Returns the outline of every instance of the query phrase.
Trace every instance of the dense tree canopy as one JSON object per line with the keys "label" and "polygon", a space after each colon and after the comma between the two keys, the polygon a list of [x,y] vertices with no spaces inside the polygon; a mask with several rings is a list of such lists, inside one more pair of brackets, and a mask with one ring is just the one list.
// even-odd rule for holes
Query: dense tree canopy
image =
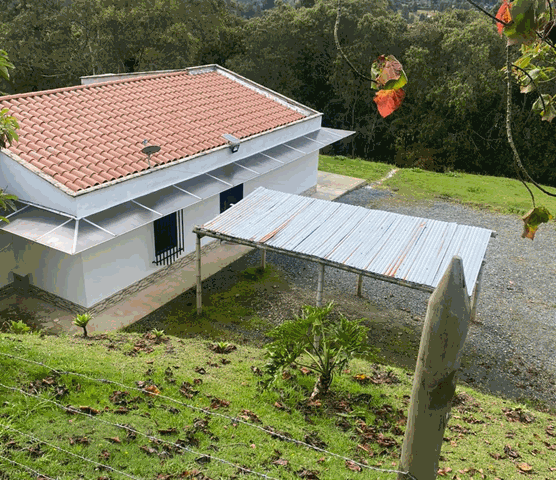
{"label": "dense tree canopy", "polygon": [[[391,54],[401,61],[409,79],[403,106],[386,119],[378,115],[371,83],[355,74],[338,53],[333,39],[338,0],[325,0],[286,2],[275,0],[273,8],[260,2],[246,8],[230,0],[58,0],[0,0],[0,42],[15,66],[10,79],[0,84],[0,91],[14,93],[79,84],[79,76],[104,73],[180,68],[200,64],[217,63],[323,112],[324,125],[356,130],[359,134],[335,147],[337,153],[355,155],[368,159],[438,170],[457,169],[478,173],[513,176],[512,154],[505,137],[503,67],[505,63],[505,41],[499,37],[492,21],[478,11],[457,9],[435,7],[431,3],[418,1],[394,2],[387,0],[342,0],[342,15],[338,30],[338,41],[357,69],[368,76],[378,55]],[[538,97],[520,94],[517,83],[513,97],[515,141],[532,175],[546,183],[556,185],[555,123],[539,122],[530,109]],[[402,15],[402,3],[411,13],[426,12],[422,21],[409,22]],[[492,11],[496,11],[494,3],[479,1]]]}

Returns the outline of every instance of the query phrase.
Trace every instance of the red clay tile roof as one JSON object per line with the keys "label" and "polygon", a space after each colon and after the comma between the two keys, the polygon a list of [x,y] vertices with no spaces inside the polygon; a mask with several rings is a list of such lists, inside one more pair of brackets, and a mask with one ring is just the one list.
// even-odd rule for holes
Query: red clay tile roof
{"label": "red clay tile roof", "polygon": [[151,157],[153,167],[175,161],[225,144],[222,134],[227,133],[241,139],[305,118],[302,114],[215,71],[191,74],[186,71],[169,73],[61,89],[15,95],[0,98],[0,109],[7,107],[20,124],[19,140],[7,149],[72,191],[77,192],[148,169],[147,158],[141,151],[143,139],[148,139],[150,145],[160,145],[162,150]]}

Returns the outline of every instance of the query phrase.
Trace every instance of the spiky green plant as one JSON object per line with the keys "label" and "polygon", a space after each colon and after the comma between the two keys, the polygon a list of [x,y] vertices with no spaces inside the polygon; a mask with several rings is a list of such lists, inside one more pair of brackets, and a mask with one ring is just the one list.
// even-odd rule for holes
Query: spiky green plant
{"label": "spiky green plant", "polygon": [[89,322],[92,318],[92,316],[88,313],[83,314],[77,315],[73,322],[73,324],[79,327],[83,328],[84,334],[82,335],[86,338],[88,337],[87,328],[86,328]]}
{"label": "spiky green plant", "polygon": [[30,327],[26,325],[23,321],[19,320],[18,322],[12,320],[11,323],[10,327],[10,331],[15,334],[24,334],[28,333],[31,329]]}
{"label": "spiky green plant", "polygon": [[152,329],[152,333],[155,337],[155,341],[158,343],[164,338],[165,332],[164,330]]}
{"label": "spiky green plant", "polygon": [[[310,398],[326,395],[332,382],[334,374],[338,371],[342,371],[353,357],[366,355],[372,351],[367,344],[367,333],[368,329],[360,324],[361,320],[350,321],[341,314],[338,322],[327,318],[333,307],[333,302],[324,307],[303,306],[302,317],[296,316],[295,320],[287,321],[270,331],[268,335],[275,340],[266,346],[268,362],[265,366],[265,371],[270,377],[266,385],[274,383],[280,376],[281,372],[292,363],[300,367],[308,368],[317,374],[317,379]],[[307,362],[301,357],[306,354],[314,363]]]}

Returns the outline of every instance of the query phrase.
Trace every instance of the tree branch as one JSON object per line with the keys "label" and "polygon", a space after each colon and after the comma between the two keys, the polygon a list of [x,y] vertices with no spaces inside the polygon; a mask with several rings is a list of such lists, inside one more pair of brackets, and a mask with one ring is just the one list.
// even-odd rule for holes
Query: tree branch
{"label": "tree branch", "polygon": [[339,42],[338,35],[338,30],[340,21],[341,13],[341,0],[338,0],[337,14],[337,18],[335,24],[334,31],[334,35],[336,46],[338,50],[344,59],[356,74],[365,79],[371,82],[376,84],[377,82],[373,79],[364,75],[364,74],[360,73],[350,61],[345,54],[342,49]]}
{"label": "tree branch", "polygon": [[495,21],[502,24],[502,25],[507,26],[508,24],[500,19],[497,18],[491,14],[482,7],[471,0],[467,0],[468,4],[469,3],[486,15],[493,19]]}
{"label": "tree branch", "polygon": [[546,110],[546,106],[543,98],[538,88],[538,86],[534,80],[530,75],[528,72],[527,72],[522,68],[514,64],[511,66],[519,70],[525,74],[530,80],[533,85],[534,85],[536,89],[539,94],[539,96],[543,105],[543,110]]}
{"label": "tree branch", "polygon": [[[524,175],[526,179],[544,193],[552,197],[556,197],[556,194],[550,192],[546,190],[531,177],[523,165],[521,161],[513,140],[511,126],[511,117],[512,113],[511,106],[511,68],[512,64],[510,60],[510,46],[507,44],[506,49],[507,87],[507,97],[506,120],[506,129],[508,141],[514,155],[515,164]],[[533,206],[535,205],[534,196],[522,177],[520,176],[520,180],[530,192],[533,200]]]}

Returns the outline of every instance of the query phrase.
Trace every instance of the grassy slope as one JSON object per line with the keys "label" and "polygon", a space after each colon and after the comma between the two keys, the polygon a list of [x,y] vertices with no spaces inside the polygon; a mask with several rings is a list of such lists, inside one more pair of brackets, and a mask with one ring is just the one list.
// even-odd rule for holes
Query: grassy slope
{"label": "grassy slope", "polygon": [[[292,370],[298,381],[283,381],[276,390],[262,393],[256,388],[260,377],[254,375],[251,367],[262,367],[264,362],[261,350],[242,346],[227,355],[214,354],[201,340],[170,337],[158,345],[149,335],[127,334],[99,335],[89,338],[22,336],[0,334],[0,351],[45,363],[58,369],[121,382],[129,387],[106,384],[69,375],[53,376],[47,368],[0,356],[0,383],[25,389],[50,376],[55,385],[41,387],[39,396],[53,400],[56,387],[66,386],[68,392],[57,399],[63,406],[88,406],[101,411],[95,418],[118,424],[126,424],[141,432],[174,442],[181,440],[196,451],[213,455],[276,478],[297,478],[304,469],[314,471],[321,480],[360,478],[360,474],[347,468],[344,460],[273,438],[265,432],[220,417],[208,416],[185,406],[131,390],[136,381],[152,381],[164,395],[185,403],[234,417],[255,415],[262,426],[271,426],[302,441],[315,433],[335,453],[386,468],[395,467],[401,446],[412,374],[395,368],[377,366],[362,360],[353,361],[350,373],[335,378],[332,398],[320,406],[308,406],[304,398],[310,391],[315,379]],[[553,414],[540,412],[459,386],[458,391],[472,396],[453,409],[442,451],[441,468],[452,468],[453,474],[470,469],[460,478],[470,478],[473,471],[481,469],[490,478],[516,478],[522,461],[533,467],[529,478],[542,479],[551,477],[549,468],[556,468],[556,431],[548,427],[556,422]],[[0,408],[0,424],[29,433],[69,451],[111,466],[142,479],[166,478],[198,469],[211,478],[231,478],[237,470],[214,460],[206,464],[197,464],[198,454],[168,452],[168,447],[141,436],[128,440],[124,430],[81,415],[70,415],[44,400],[27,397],[0,387],[3,404]],[[29,453],[36,443],[1,426],[2,444],[0,454],[60,480],[75,479],[80,472],[88,479],[96,479],[109,473],[96,471],[93,466],[43,444],[37,454]],[[391,369],[401,383],[360,385],[351,378],[358,373],[374,375]],[[109,399],[115,390],[129,391],[128,400],[138,396],[142,401],[129,401],[126,414],[113,413],[118,406]],[[0,478],[19,479],[30,478],[0,459]],[[199,392],[190,399],[178,392],[183,381],[193,383],[196,378],[203,383],[191,387]],[[366,439],[357,430],[362,420],[374,432]],[[196,419],[209,418],[207,429],[194,428]],[[214,399],[230,401],[229,405],[211,409]],[[388,478],[383,474],[368,471],[364,478]],[[159,431],[176,427],[177,432],[164,435]],[[195,367],[204,367],[206,374],[195,373]],[[508,453],[515,451],[520,456],[514,460]],[[273,464],[276,459],[284,460],[285,465]],[[114,473],[108,478],[126,478]],[[88,443],[79,443],[84,436]],[[223,365],[222,358],[231,362]]]}
{"label": "grassy slope", "polygon": [[[469,205],[506,213],[522,215],[530,209],[532,205],[530,196],[521,182],[512,179],[488,176],[474,175],[456,172],[440,173],[429,172],[415,168],[401,169],[392,178],[384,182],[384,187],[397,188],[399,196],[408,199],[430,200],[440,198],[458,201]],[[321,156],[319,163],[320,170],[374,181],[385,176],[395,166],[354,159],[338,160],[338,157]],[[535,194],[537,204],[546,206],[551,212],[556,213],[556,198],[549,197],[537,190]],[[550,191],[554,191],[550,187],[546,187]]]}
{"label": "grassy slope", "polygon": [[[233,416],[255,414],[265,427],[269,425],[302,441],[315,432],[332,452],[385,468],[395,468],[403,439],[404,420],[411,387],[412,373],[359,360],[352,363],[351,374],[336,377],[331,398],[321,406],[307,406],[305,400],[315,379],[292,371],[298,382],[284,381],[277,390],[261,393],[257,388],[258,378],[250,368],[264,365],[262,350],[243,346],[226,356],[213,353],[197,335],[209,332],[205,338],[217,339],[226,332],[218,324],[225,321],[213,312],[209,319],[184,318],[170,322],[170,331],[184,337],[187,329],[197,337],[183,340],[172,336],[159,345],[148,336],[133,333],[95,336],[91,338],[20,336],[0,334],[0,352],[44,362],[56,368],[124,383],[128,388],[66,375],[53,377],[54,385],[42,384],[40,396],[53,400],[56,386],[66,385],[68,391],[57,400],[63,405],[90,406],[102,412],[96,417],[112,423],[127,424],[144,433],[175,442],[181,439],[198,452],[209,453],[276,478],[297,478],[313,470],[321,480],[359,478],[361,474],[347,469],[344,460],[275,439],[260,430],[212,416],[204,430],[195,420],[206,416],[190,408],[131,390],[136,381],[152,380],[163,393],[178,401],[207,409],[215,398],[231,402],[212,411]],[[38,444],[6,428],[10,426],[71,451],[143,479],[188,478],[177,474],[199,470],[211,478],[232,478],[238,471],[214,460],[206,464],[194,462],[200,455],[171,452],[168,447],[142,437],[127,439],[125,430],[79,415],[69,415],[53,404],[0,388],[0,454],[60,480],[75,479],[81,472],[85,479],[126,478],[118,474],[96,470],[93,466],[43,445],[39,452],[32,447]],[[556,470],[556,429],[555,412],[543,412],[459,386],[457,391],[473,396],[455,407],[445,435],[440,467],[453,470],[446,478],[481,478],[480,470],[489,478],[518,478],[522,462],[532,467],[528,477],[538,479],[551,478]],[[508,181],[474,176],[475,183],[468,183],[467,175],[449,176],[404,169],[392,180],[402,194],[416,194],[425,199],[447,192],[439,184],[449,185],[452,197],[465,201],[465,189],[483,186],[479,181]],[[240,321],[244,314],[243,297],[264,295],[265,282],[247,276],[211,306],[226,312],[228,322]],[[49,369],[0,356],[0,383],[25,389],[51,375]],[[388,165],[321,157],[320,169],[373,180],[382,178],[392,168]],[[360,385],[351,378],[356,373],[371,374],[392,370],[401,383]],[[0,480],[34,478],[0,459]],[[115,390],[128,390],[128,414],[115,414],[116,405],[109,399]],[[190,399],[178,392],[183,381],[203,380],[192,388],[200,392]],[[505,204],[486,194],[481,202],[499,210]],[[365,439],[361,434],[362,421],[376,432]],[[395,478],[390,475],[364,471],[365,478]],[[278,281],[272,268],[266,275],[268,282]],[[177,432],[164,435],[160,430],[176,428]],[[206,374],[195,373],[195,367],[205,368]],[[395,441],[389,448],[384,437]],[[143,401],[129,401],[138,395]]]}

